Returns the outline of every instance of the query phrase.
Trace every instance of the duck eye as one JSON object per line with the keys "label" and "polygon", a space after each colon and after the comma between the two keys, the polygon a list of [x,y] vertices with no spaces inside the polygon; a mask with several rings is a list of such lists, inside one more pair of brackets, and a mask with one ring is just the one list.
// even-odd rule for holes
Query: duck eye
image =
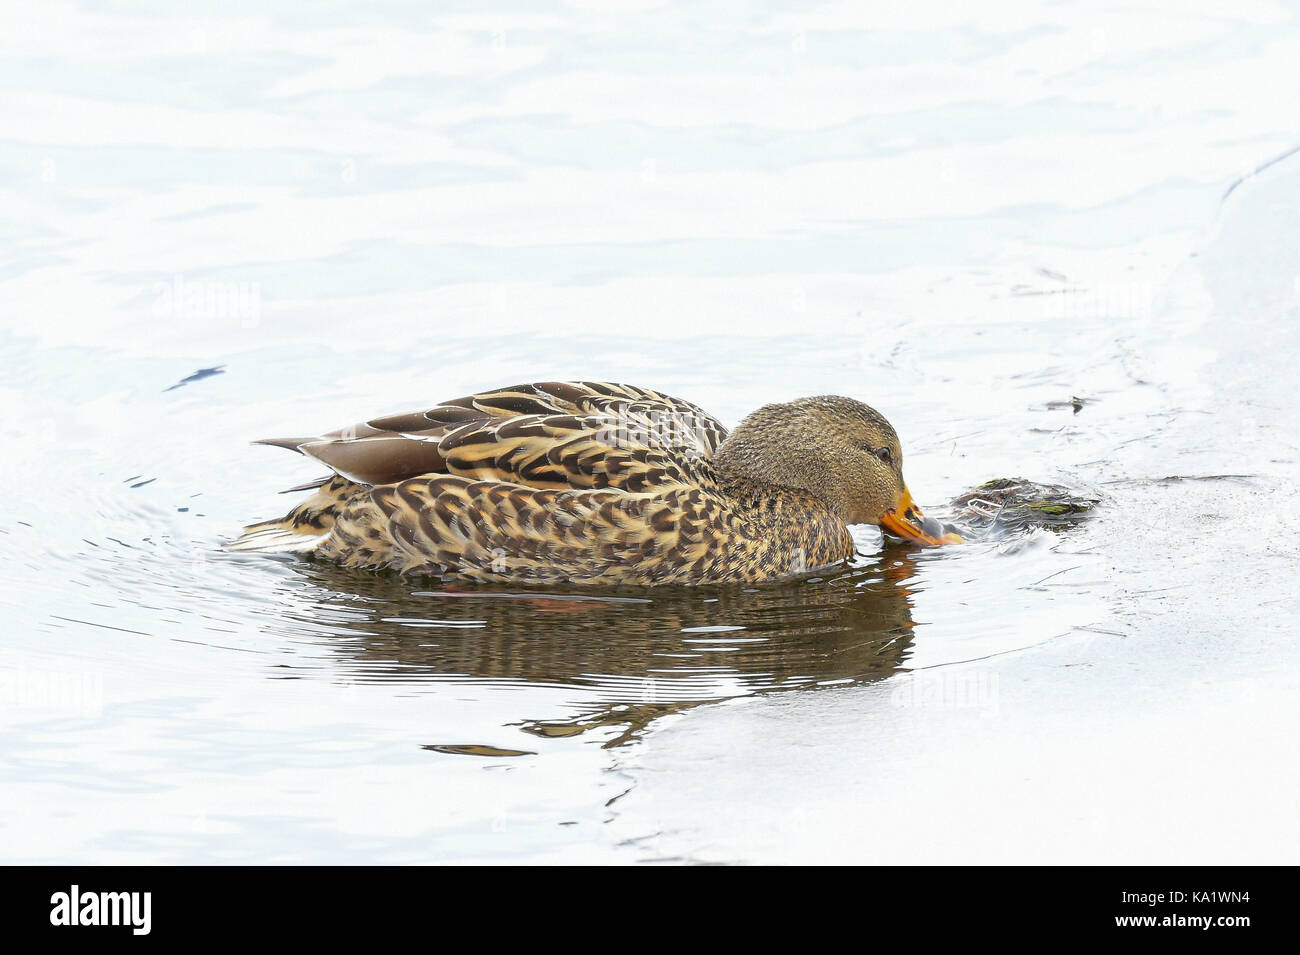
{"label": "duck eye", "polygon": [[875,454],[879,460],[888,465],[892,463],[892,455],[889,449],[881,447],[875,450]]}

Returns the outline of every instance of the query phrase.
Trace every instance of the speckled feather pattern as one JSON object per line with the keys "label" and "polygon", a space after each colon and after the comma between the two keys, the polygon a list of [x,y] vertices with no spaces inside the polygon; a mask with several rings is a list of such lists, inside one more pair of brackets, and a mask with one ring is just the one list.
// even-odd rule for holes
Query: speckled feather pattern
{"label": "speckled feather pattern", "polygon": [[809,493],[718,476],[711,459],[728,431],[695,405],[644,388],[595,382],[526,384],[450,401],[425,411],[378,419],[321,437],[267,442],[296,449],[331,466],[337,472],[283,519],[250,526],[232,549],[271,550],[278,539],[298,542],[293,548],[353,568],[388,569],[410,574],[450,576],[483,582],[652,584],[774,580],[843,560],[853,554],[852,535],[825,503]]}

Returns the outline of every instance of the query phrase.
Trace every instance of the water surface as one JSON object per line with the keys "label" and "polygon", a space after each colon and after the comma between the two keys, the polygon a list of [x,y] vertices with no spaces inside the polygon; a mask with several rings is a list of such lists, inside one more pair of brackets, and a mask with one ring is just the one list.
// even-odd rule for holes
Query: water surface
{"label": "water surface", "polygon": [[[1295,238],[1285,210],[1293,163],[1253,172],[1294,146],[1295,11],[1266,4],[1225,13],[1111,8],[853,11],[850,7],[544,8],[387,9],[337,4],[323,10],[50,6],[8,23],[0,161],[4,300],[0,331],[0,407],[10,493],[0,514],[0,782],[4,857],[35,862],[569,861],[1022,860],[1169,860],[1173,851],[1290,853],[1295,772],[1281,740],[1296,658],[1280,635],[1295,621],[1280,574],[1296,557],[1287,535],[1242,539],[1233,512],[1281,528],[1296,446],[1261,354],[1293,355]],[[1000,475],[1100,489],[1106,502],[1096,524],[919,553],[861,527],[852,567],[778,586],[622,592],[463,588],[219,550],[242,524],[286,510],[280,490],[318,476],[303,459],[248,440],[324,429],[522,380],[624,379],[692,399],[730,424],[763,402],[836,391],[873,403],[902,434],[909,486],[927,508]],[[1253,823],[1188,841],[1197,820],[1228,815],[1224,777],[1259,796]],[[1218,608],[1258,594],[1231,635]],[[1158,816],[1133,808],[1142,790],[1167,794]],[[1262,728],[1249,746],[1221,728],[1237,722]]]}

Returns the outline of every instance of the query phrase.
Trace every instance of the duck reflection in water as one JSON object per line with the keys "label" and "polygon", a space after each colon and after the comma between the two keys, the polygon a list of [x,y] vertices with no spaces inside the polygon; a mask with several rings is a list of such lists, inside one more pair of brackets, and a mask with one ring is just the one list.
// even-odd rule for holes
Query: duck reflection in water
{"label": "duck reflection in water", "polygon": [[[573,688],[572,700],[563,714],[520,713],[519,727],[540,737],[569,736],[602,727],[613,731],[606,747],[633,740],[652,720],[705,703],[752,694],[864,683],[883,679],[903,668],[914,637],[909,582],[913,578],[916,558],[906,548],[890,547],[880,554],[812,576],[777,584],[742,586],[534,590],[362,574],[317,561],[295,561],[287,566],[300,582],[287,614],[308,629],[336,642],[342,679],[353,682],[454,683],[458,685]],[[524,696],[525,705],[535,705],[537,696]]]}

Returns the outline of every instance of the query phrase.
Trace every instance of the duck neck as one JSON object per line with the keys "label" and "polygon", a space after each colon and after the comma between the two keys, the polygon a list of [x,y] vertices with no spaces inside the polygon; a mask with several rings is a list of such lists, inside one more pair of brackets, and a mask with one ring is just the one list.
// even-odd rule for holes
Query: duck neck
{"label": "duck neck", "polygon": [[813,494],[800,488],[784,487],[721,471],[718,476],[721,488],[731,500],[753,534],[781,565],[788,566],[792,575],[850,558],[856,550],[852,536],[832,505]]}
{"label": "duck neck", "polygon": [[[774,433],[771,427],[750,426],[751,416],[719,446],[713,457],[713,465],[721,483],[743,496],[752,498],[773,497],[779,500],[800,500],[809,508],[829,511],[842,523],[846,522],[850,508],[842,486],[831,473],[824,460],[802,432]],[[779,418],[777,424],[788,423]]]}

